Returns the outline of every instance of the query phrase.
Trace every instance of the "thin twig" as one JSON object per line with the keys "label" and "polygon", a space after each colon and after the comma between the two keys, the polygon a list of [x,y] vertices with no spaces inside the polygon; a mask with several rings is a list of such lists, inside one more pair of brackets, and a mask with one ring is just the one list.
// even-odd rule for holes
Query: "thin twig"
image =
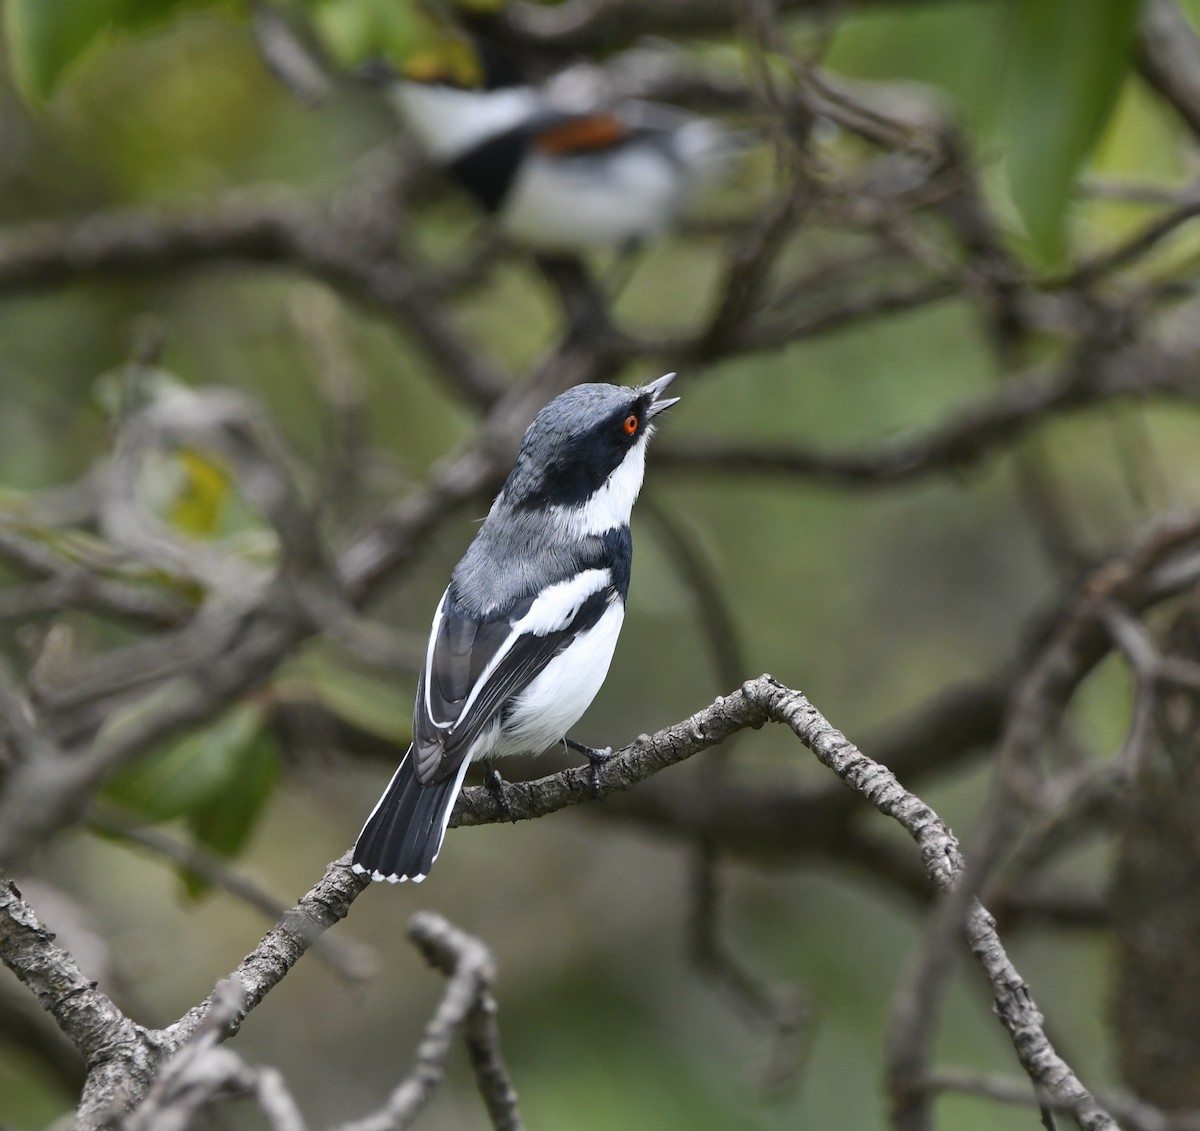
{"label": "thin twig", "polygon": [[[198,843],[184,841],[160,830],[140,824],[129,817],[107,808],[93,811],[88,822],[92,828],[147,849],[172,862],[191,875],[237,898],[272,920],[277,920],[286,913],[289,906],[270,894],[246,873],[231,866],[230,862]],[[379,964],[375,949],[347,938],[321,935],[314,944],[315,953],[348,983],[360,983],[376,974]]]}
{"label": "thin twig", "polygon": [[1193,361],[1143,347],[1130,347],[1099,362],[1084,381],[1071,369],[1046,380],[1033,375],[1008,382],[997,392],[955,413],[923,433],[866,451],[841,453],[792,447],[782,448],[733,444],[714,438],[692,441],[687,448],[665,443],[654,453],[657,465],[680,471],[735,475],[780,475],[804,477],[844,487],[895,486],[930,474],[965,471],[998,449],[1058,415],[1125,398],[1164,397],[1194,403],[1200,400],[1200,372]]}
{"label": "thin twig", "polygon": [[733,1004],[752,1025],[766,1032],[769,1040],[769,1054],[759,1080],[764,1095],[775,1096],[792,1087],[803,1071],[812,1045],[813,1007],[809,993],[797,985],[769,986],[733,957],[721,938],[719,920],[720,881],[717,856],[702,843],[693,855],[692,911],[690,926],[690,955],[696,966]]}
{"label": "thin twig", "polygon": [[461,1030],[468,1045],[478,1085],[493,1125],[498,1131],[520,1131],[524,1127],[516,1107],[516,1096],[499,1050],[499,1033],[495,1023],[496,1006],[489,989],[495,976],[494,958],[483,944],[432,912],[420,912],[410,919],[408,933],[429,961],[448,976],[446,991],[427,1027],[419,1046],[414,1067],[377,1113],[341,1125],[336,1131],[400,1131],[411,1126],[441,1082],[454,1039]]}
{"label": "thin twig", "polygon": [[[953,891],[963,877],[963,863],[954,837],[930,808],[902,787],[891,771],[862,754],[820,714],[804,696],[764,675],[681,723],[640,739],[599,768],[599,794],[630,789],[635,783],[719,743],[737,731],[775,721],[784,725],[850,788],[904,828],[917,844],[927,877],[939,891]],[[1050,1045],[1027,987],[1013,968],[995,932],[994,920],[976,903],[967,916],[967,938],[992,987],[999,1015],[1030,1078],[1056,1102],[1068,1104],[1088,1131],[1114,1126]],[[329,867],[319,884],[288,913],[233,974],[245,991],[243,1003],[222,1026],[223,1033],[235,1032],[244,1016],[280,981],[322,932],[343,917],[369,881],[351,872],[348,853]],[[85,983],[75,995],[90,1015],[103,1017],[106,1033],[123,1032],[122,1040],[106,1045],[110,1074],[89,1087],[97,1098],[116,1072],[129,1088],[148,1087],[162,1047],[177,1047],[194,1034],[214,1008],[215,998],[206,1000],[160,1034],[144,1034],[124,1018],[105,998]],[[50,973],[73,970],[69,957],[58,950],[9,890],[0,901],[0,956],[24,979],[36,985]],[[574,768],[535,782],[508,786],[511,814],[526,819],[596,798],[591,768]],[[455,810],[459,825],[507,820],[509,816],[485,787],[464,791]],[[130,1072],[117,1069],[132,1062],[141,1055],[141,1069],[130,1084]],[[76,1024],[69,1009],[62,1015],[66,1024]]]}

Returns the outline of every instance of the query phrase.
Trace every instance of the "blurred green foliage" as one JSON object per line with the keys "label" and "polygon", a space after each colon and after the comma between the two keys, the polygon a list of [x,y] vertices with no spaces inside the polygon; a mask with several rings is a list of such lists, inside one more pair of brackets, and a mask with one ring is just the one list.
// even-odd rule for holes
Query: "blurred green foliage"
{"label": "blurred green foliage", "polygon": [[1134,28],[1141,0],[1019,0],[1016,6],[1014,37],[1006,85],[1007,103],[1006,135],[1011,190],[1037,251],[1054,266],[1061,262],[1068,247],[1064,225],[1076,175],[1107,124],[1130,66]]}
{"label": "blurred green foliage", "polygon": [[[1012,193],[1037,255],[1050,266],[1061,263],[1068,247],[1065,225],[1076,177],[1108,122],[1129,68],[1134,25],[1141,0],[1021,0],[1011,5],[984,5],[982,14],[946,4],[950,14],[902,10],[889,16],[895,35],[868,37],[866,61],[877,55],[891,69],[908,54],[915,64],[898,74],[940,83],[952,90],[975,87],[965,106],[979,118],[1003,103],[1003,138]],[[30,104],[42,106],[79,62],[115,39],[142,32],[192,9],[211,9],[235,16],[240,8],[229,0],[30,0],[10,0],[5,8],[6,38],[19,86]],[[346,68],[379,57],[400,66],[424,50],[449,51],[454,41],[446,18],[435,6],[391,0],[305,0],[314,31],[332,59]],[[952,50],[943,54],[928,49],[948,23],[959,30]],[[1002,82],[1003,97],[995,99],[995,82]],[[1007,39],[1007,50],[996,50]]]}
{"label": "blurred green foliage", "polygon": [[4,6],[4,32],[18,85],[30,104],[41,105],[88,53],[98,51],[114,39],[150,30],[192,10],[214,9],[233,17],[241,10],[234,0],[56,0],[51,4],[40,0],[8,0]]}
{"label": "blurred green foliage", "polygon": [[[811,1067],[796,1093],[766,1105],[753,1092],[755,1036],[683,963],[686,871],[675,848],[589,814],[451,835],[435,879],[421,889],[369,891],[347,929],[379,946],[385,969],[367,990],[349,990],[306,960],[238,1038],[247,1057],[282,1066],[314,1127],[370,1108],[403,1072],[439,985],[399,940],[405,915],[428,902],[487,939],[499,955],[501,1024],[530,1127],[700,1129],[881,1126],[877,1065],[888,996],[916,934],[911,909],[851,882],[836,865],[794,876],[734,866],[727,917],[733,947],[766,978],[807,983],[821,1008]],[[647,491],[684,521],[714,563],[737,620],[748,665],[802,687],[840,727],[858,738],[962,673],[985,672],[1009,655],[1019,626],[1056,582],[1022,513],[1007,457],[963,477],[861,496],[807,483],[673,480],[650,469]],[[321,198],[394,127],[378,100],[349,88],[319,110],[305,110],[264,71],[238,5],[120,0],[6,0],[9,83],[1,92],[0,212],[7,223],[128,205],[193,206],[237,186],[283,181]],[[825,61],[839,75],[936,84],[989,158],[984,179],[1014,248],[1043,264],[1107,244],[1146,218],[1145,205],[1078,197],[1080,174],[1178,186],[1186,176],[1177,123],[1130,77],[1126,49],[1136,5],[1128,0],[997,3],[945,0],[921,8],[852,12],[837,29]],[[262,399],[303,461],[320,461],[329,423],[294,311],[301,282],[281,271],[214,270],[84,283],[0,303],[0,482],[19,491],[51,486],[80,475],[112,440],[95,381],[126,358],[136,318],[150,310],[167,332],[163,366],[187,384],[237,386]],[[888,439],[989,391],[998,375],[985,329],[967,304],[951,302],[691,374],[663,432],[682,443],[713,435],[850,447]],[[294,895],[347,845],[392,769],[333,761],[281,768],[253,698],[110,783],[111,798],[151,819],[176,822]],[[182,907],[176,882],[157,862],[79,833],[58,845],[47,866],[65,886],[88,893],[147,1022],[161,1022],[199,999],[257,938],[263,923],[224,893]],[[692,712],[717,691],[692,605],[648,527],[639,524],[630,613],[611,676],[579,736],[614,744]],[[346,304],[340,313],[364,389],[375,502],[382,507],[470,431],[471,420],[396,326]],[[1023,941],[1016,956],[1092,1083],[1113,1081],[1102,1045],[1105,955],[1101,945],[1047,932]],[[1143,507],[1114,457],[1115,434],[1135,408],[1057,424],[1047,448],[1089,549],[1104,549]],[[332,645],[313,645],[277,675],[267,695],[317,700],[375,735],[403,743],[413,686],[356,668]],[[644,255],[618,305],[620,318],[665,332],[691,322],[710,299],[722,245],[714,236],[672,240]],[[514,367],[538,355],[555,333],[557,311],[533,271],[515,264],[464,302],[460,319],[471,336]],[[371,610],[380,621],[420,634],[477,514],[432,538],[417,571]],[[358,58],[382,37],[421,38],[407,6],[378,0],[323,0],[313,11],[339,58]],[[973,982],[954,998],[943,1040],[947,1060],[1008,1072],[1012,1054]],[[1182,498],[1200,496],[1195,420],[1177,409],[1147,415],[1163,477]],[[0,1060],[0,1120],[32,1129],[71,1101],[6,1053]],[[1079,702],[1083,732],[1109,750],[1121,742],[1130,688],[1103,668]],[[414,239],[428,255],[469,244],[479,221],[450,191],[429,208]],[[984,769],[970,766],[926,795],[956,827],[970,828],[983,802]],[[747,737],[736,756],[753,769],[820,776],[783,734]],[[942,1102],[947,1127],[1027,1129],[1030,1115],[963,1099]],[[458,1129],[484,1126],[468,1082],[458,1077],[422,1125]],[[812,266],[855,243],[845,232],[805,232],[784,262]],[[735,215],[761,204],[770,161],[761,157],[721,197]],[[177,523],[206,538],[221,485],[205,473]],[[114,631],[80,614],[71,621],[86,649],[111,644]],[[1190,237],[1147,263],[1147,272],[1181,266],[1200,250]],[[1103,859],[1073,861],[1076,876],[1098,881]]]}
{"label": "blurred green foliage", "polygon": [[313,25],[332,58],[343,66],[350,67],[372,58],[382,57],[401,64],[408,55],[438,42],[439,30],[425,11],[415,4],[399,4],[384,0],[310,0]]}
{"label": "blurred green foliage", "polygon": [[[101,796],[121,806],[128,814],[152,824],[180,820],[199,844],[225,857],[233,857],[245,846],[276,786],[280,771],[280,755],[274,739],[266,730],[266,704],[250,699],[234,706],[215,720],[110,777]],[[184,868],[181,875],[188,894],[194,898],[207,893],[210,885]]]}

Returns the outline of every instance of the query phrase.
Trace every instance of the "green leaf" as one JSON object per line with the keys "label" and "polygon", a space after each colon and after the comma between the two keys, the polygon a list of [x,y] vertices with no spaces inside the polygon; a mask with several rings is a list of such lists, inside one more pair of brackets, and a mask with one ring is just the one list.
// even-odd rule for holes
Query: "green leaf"
{"label": "green leaf", "polygon": [[1017,0],[1011,60],[1007,80],[1006,129],[1009,179],[1013,196],[1037,252],[1050,264],[1060,262],[1066,250],[1065,218],[1077,172],[1099,138],[1115,104],[1129,66],[1131,46],[1140,0]]}
{"label": "green leaf", "polygon": [[107,30],[112,20],[116,0],[5,0],[5,34],[19,87],[27,101],[36,104],[44,102],[54,90],[65,73]]}
{"label": "green leaf", "polygon": [[[188,813],[187,824],[199,842],[222,856],[232,857],[238,854],[254,829],[277,784],[280,774],[280,756],[274,736],[260,729],[255,739],[242,753],[238,761],[235,775],[218,797]],[[195,899],[205,894],[211,886],[208,882],[183,869],[182,876],[188,896]]]}
{"label": "green leaf", "polygon": [[399,688],[394,680],[377,678],[340,667],[325,658],[310,654],[292,667],[292,674],[276,680],[271,687],[278,698],[318,702],[332,713],[361,729],[405,745],[409,742],[412,723],[411,696]]}
{"label": "green leaf", "polygon": [[400,67],[413,53],[435,47],[446,34],[420,5],[399,0],[309,0],[314,28],[321,43],[333,58],[343,67],[352,67],[370,59],[383,58]]}
{"label": "green leaf", "polygon": [[136,32],[164,24],[184,9],[191,10],[206,8],[232,8],[230,0],[109,0],[114,9],[113,29],[123,32]]}
{"label": "green leaf", "polygon": [[35,106],[43,104],[52,95],[76,63],[113,33],[133,33],[167,22],[182,9],[220,8],[231,10],[231,0],[4,0],[4,31],[19,89],[26,101]]}
{"label": "green leaf", "polygon": [[259,703],[243,702],[228,710],[210,725],[170,744],[110,779],[103,792],[112,800],[152,821],[168,821],[199,810],[218,800],[224,799],[236,788],[242,760],[262,730],[265,710]]}

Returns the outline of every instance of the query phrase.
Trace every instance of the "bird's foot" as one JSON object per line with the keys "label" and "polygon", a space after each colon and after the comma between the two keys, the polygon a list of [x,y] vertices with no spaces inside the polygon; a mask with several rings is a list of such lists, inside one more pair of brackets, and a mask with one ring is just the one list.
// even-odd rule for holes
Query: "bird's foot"
{"label": "bird's foot", "polygon": [[565,747],[582,755],[588,759],[591,765],[591,781],[593,797],[598,800],[602,797],[600,777],[600,767],[613,758],[614,753],[611,747],[593,748],[564,736],[563,741]]}
{"label": "bird's foot", "polygon": [[516,818],[509,799],[506,784],[500,774],[493,766],[490,760],[485,758],[483,762],[484,782],[506,819],[515,824]]}

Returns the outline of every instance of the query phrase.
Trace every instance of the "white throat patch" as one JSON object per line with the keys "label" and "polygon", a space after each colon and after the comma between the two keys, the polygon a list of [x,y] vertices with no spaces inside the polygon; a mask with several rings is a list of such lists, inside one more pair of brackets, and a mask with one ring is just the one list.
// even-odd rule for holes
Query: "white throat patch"
{"label": "white throat patch", "polygon": [[643,482],[646,448],[652,429],[648,427],[595,494],[584,505],[555,507],[553,512],[574,536],[599,535],[629,523],[632,510]]}

